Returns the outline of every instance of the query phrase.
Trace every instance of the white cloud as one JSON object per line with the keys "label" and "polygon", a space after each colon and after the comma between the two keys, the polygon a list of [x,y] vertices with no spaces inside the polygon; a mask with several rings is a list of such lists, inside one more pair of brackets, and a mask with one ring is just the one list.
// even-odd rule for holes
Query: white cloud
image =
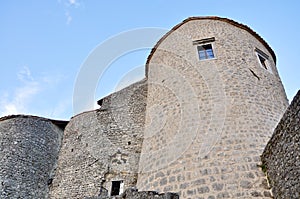
{"label": "white cloud", "polygon": [[33,81],[33,79],[31,75],[31,72],[27,66],[24,66],[18,73],[17,75],[19,80],[24,81],[29,81],[27,80],[32,81]]}
{"label": "white cloud", "polygon": [[69,0],[69,5],[72,6],[78,7],[80,4],[78,1],[74,0]]}
{"label": "white cloud", "polygon": [[38,103],[39,96],[43,91],[47,91],[47,89],[55,88],[61,81],[65,76],[61,75],[41,75],[37,78],[33,77],[30,70],[28,66],[25,66],[16,74],[21,85],[12,89],[8,91],[0,93],[0,117],[8,115],[19,114],[33,114],[45,117],[56,117],[62,115],[69,107],[66,101],[67,100],[60,102],[57,98],[58,102],[53,108],[49,103],[50,107],[46,107],[42,110],[37,110],[34,103]]}
{"label": "white cloud", "polygon": [[77,0],[58,0],[58,3],[63,5],[64,7],[66,20],[66,24],[68,25],[72,22],[73,18],[71,14],[71,10],[74,8],[78,8],[80,5],[79,1]]}
{"label": "white cloud", "polygon": [[33,96],[37,94],[40,88],[39,83],[34,80],[28,67],[24,66],[18,73],[17,75],[18,79],[22,84],[22,86],[15,89],[11,95],[10,96],[7,92],[1,96],[0,105],[0,116],[25,113],[27,111],[26,106]]}
{"label": "white cloud", "polygon": [[70,24],[72,20],[72,16],[70,15],[69,11],[66,11],[65,14],[67,20],[66,23],[68,26]]}

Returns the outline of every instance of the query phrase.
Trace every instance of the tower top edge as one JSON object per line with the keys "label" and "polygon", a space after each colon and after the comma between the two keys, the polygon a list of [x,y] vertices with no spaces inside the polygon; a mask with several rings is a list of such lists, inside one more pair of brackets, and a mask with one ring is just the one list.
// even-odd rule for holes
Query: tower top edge
{"label": "tower top edge", "polygon": [[[183,25],[191,21],[202,20],[213,20],[225,22],[232,25],[237,27],[246,31],[252,35],[259,41],[263,44],[270,53],[275,63],[276,63],[276,56],[274,51],[273,50],[265,40],[257,33],[248,26],[241,23],[235,21],[231,19],[222,17],[214,16],[192,16],[194,17],[189,17],[185,19],[180,23],[175,26],[162,37],[156,44],[152,49],[147,59],[146,64],[146,71],[150,60],[156,50],[161,43],[172,33]],[[146,72],[146,77],[147,75],[147,70]]]}

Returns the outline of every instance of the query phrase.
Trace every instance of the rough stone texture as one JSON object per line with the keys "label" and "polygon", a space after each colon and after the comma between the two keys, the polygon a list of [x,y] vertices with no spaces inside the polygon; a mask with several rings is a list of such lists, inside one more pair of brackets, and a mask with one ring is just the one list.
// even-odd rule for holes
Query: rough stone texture
{"label": "rough stone texture", "polygon": [[144,191],[138,192],[138,190],[132,189],[128,189],[123,193],[125,194],[122,194],[121,198],[128,199],[179,199],[179,195],[175,193],[162,193],[160,194],[156,192],[150,191]]}
{"label": "rough stone texture", "polygon": [[52,183],[54,170],[55,169],[62,138],[63,130],[59,128],[48,119],[30,116],[11,116],[0,119],[0,199],[25,198],[48,198],[49,185]]}
{"label": "rough stone texture", "polygon": [[[261,164],[260,157],[267,142],[288,104],[284,89],[280,80],[272,54],[265,45],[248,31],[223,21],[206,19],[191,20],[177,26],[163,38],[153,50],[146,66],[148,82],[148,90],[144,139],[141,154],[137,187],[141,190],[167,191],[178,192],[181,198],[250,198],[254,197],[265,198],[271,197],[264,174],[257,165]],[[197,45],[193,45],[194,41],[200,40],[215,37],[213,45],[215,55],[214,59],[200,61],[197,54]],[[262,67],[255,52],[256,47],[268,55],[270,65],[268,70]]]}
{"label": "rough stone texture", "polygon": [[84,199],[179,199],[179,195],[175,193],[159,193],[152,191],[144,191],[138,192],[138,190],[133,188],[129,188],[125,190],[125,191],[122,195],[113,197],[87,197]]}
{"label": "rough stone texture", "polygon": [[143,80],[128,87],[101,100],[102,107],[97,110],[80,114],[72,118],[70,122],[66,128],[56,174],[50,194],[50,198],[73,198],[96,197],[106,190],[110,195],[111,189],[111,181],[116,180],[124,180],[124,189],[135,186],[137,179],[138,165],[143,137],[147,89],[146,81]]}
{"label": "rough stone texture", "polygon": [[[260,155],[287,106],[287,99],[276,68],[275,54],[262,38],[247,27],[227,19],[214,17],[190,18],[173,28],[153,49],[147,61],[146,70],[147,79],[134,84],[99,101],[100,109],[83,113],[73,117],[65,130],[54,180],[53,176],[62,135],[62,130],[58,129],[66,123],[34,117],[9,117],[0,119],[1,152],[0,157],[0,198],[47,198],[50,185],[49,198],[179,198],[170,192],[178,193],[183,198],[217,199],[222,198],[268,198],[272,197],[267,179],[263,173],[264,167],[261,162]],[[295,101],[284,117],[264,154],[263,159],[269,170],[275,195],[283,193],[283,189],[299,190],[299,164],[299,135],[294,135],[299,129],[299,100]],[[211,37],[215,58],[199,61],[196,43]],[[120,196],[110,197],[112,181],[124,181],[123,190],[137,185],[141,192],[130,189]],[[267,69],[261,65],[256,54],[259,50],[268,57]],[[297,192],[292,192],[294,198],[298,198]],[[279,153],[270,153],[273,149]]]}
{"label": "rough stone texture", "polygon": [[271,139],[268,143],[266,147],[262,156],[263,167],[265,167],[272,189],[275,198],[282,199],[280,198],[299,199],[300,197],[300,92],[299,90],[280,122],[276,128],[274,133]]}

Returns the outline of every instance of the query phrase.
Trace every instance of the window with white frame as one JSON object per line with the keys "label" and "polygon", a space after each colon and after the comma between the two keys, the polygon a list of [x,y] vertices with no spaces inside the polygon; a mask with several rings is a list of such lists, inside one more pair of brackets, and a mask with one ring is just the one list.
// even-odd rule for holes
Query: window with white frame
{"label": "window with white frame", "polygon": [[257,48],[255,50],[256,56],[257,54],[258,61],[261,67],[272,73],[271,66],[269,60],[269,56],[265,53]]}
{"label": "window with white frame", "polygon": [[213,49],[211,44],[204,44],[206,45],[197,46],[199,58],[201,60],[210,59],[214,58],[214,54]]}
{"label": "window with white frame", "polygon": [[215,58],[215,54],[213,48],[213,44],[212,44],[215,40],[214,36],[213,38],[202,39],[200,40],[193,41],[193,44],[196,45],[197,45],[197,49],[199,60],[204,60],[211,59]]}

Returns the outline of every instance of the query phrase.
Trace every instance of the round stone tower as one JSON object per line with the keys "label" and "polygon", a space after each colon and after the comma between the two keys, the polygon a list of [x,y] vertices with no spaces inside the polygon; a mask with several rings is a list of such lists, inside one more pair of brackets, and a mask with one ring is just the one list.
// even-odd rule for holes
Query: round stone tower
{"label": "round stone tower", "polygon": [[63,130],[67,123],[66,121],[58,121],[34,116],[22,115],[13,115],[0,118],[0,199],[23,198],[48,198],[49,187],[51,186],[53,178],[63,134]]}
{"label": "round stone tower", "polygon": [[141,190],[155,190],[161,192],[178,192],[181,198],[249,198],[254,197],[267,198],[271,196],[269,191],[267,182],[261,167],[260,157],[265,146],[288,104],[285,92],[276,68],[276,57],[269,45],[256,33],[248,27],[226,18],[212,17],[191,17],[177,25],[162,38],[153,49],[147,61],[146,70],[148,85],[145,132],[140,161],[137,187]]}

